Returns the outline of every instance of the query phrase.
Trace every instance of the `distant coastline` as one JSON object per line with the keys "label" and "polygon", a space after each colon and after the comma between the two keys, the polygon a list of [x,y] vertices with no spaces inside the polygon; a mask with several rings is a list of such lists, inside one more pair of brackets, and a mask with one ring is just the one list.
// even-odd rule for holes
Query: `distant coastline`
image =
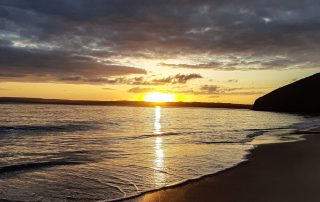
{"label": "distant coastline", "polygon": [[141,106],[146,107],[157,106],[180,107],[192,107],[215,108],[222,108],[243,109],[251,109],[252,105],[242,104],[222,103],[200,102],[156,102],[134,101],[106,101],[84,100],[77,100],[55,99],[34,98],[18,97],[0,97],[0,104],[49,104],[72,105],[86,105],[109,106]]}

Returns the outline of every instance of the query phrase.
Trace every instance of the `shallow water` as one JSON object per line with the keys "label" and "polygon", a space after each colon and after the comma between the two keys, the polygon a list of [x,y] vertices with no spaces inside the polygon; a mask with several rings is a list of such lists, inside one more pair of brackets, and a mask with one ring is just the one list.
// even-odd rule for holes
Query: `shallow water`
{"label": "shallow water", "polygon": [[258,135],[275,130],[287,130],[308,119],[301,116],[281,113],[263,112],[257,112],[248,110],[191,108],[138,107],[90,106],[41,105],[14,105],[6,104],[0,106],[0,199],[34,201],[40,200],[53,201],[89,201],[118,199],[136,195],[146,191],[156,189],[217,172],[237,164],[244,160],[245,156],[253,146],[250,142]]}

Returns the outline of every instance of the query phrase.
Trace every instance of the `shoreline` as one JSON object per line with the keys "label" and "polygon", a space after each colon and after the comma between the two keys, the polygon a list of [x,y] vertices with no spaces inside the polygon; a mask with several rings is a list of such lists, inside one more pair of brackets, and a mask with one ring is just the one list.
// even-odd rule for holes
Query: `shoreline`
{"label": "shoreline", "polygon": [[[142,193],[138,195],[123,199],[113,200],[114,201],[134,202],[169,201],[219,201],[220,202],[229,201],[303,201],[298,196],[291,197],[289,193],[282,193],[275,192],[274,188],[267,189],[274,186],[268,183],[268,178],[272,179],[276,179],[282,176],[286,176],[287,178],[279,184],[285,187],[290,187],[295,186],[299,187],[298,182],[304,182],[303,179],[295,183],[291,183],[289,178],[280,171],[275,170],[274,167],[287,168],[285,173],[297,171],[305,166],[301,164],[299,167],[296,161],[304,161],[304,158],[298,159],[293,158],[298,154],[306,156],[320,156],[320,150],[316,150],[317,143],[320,144],[320,129],[306,131],[297,131],[294,135],[299,134],[300,137],[298,141],[278,142],[260,144],[251,150],[249,154],[245,156],[245,160],[236,165],[218,172],[203,176],[196,179],[191,179],[178,184]],[[320,171],[316,175],[317,183],[313,186],[307,187],[310,189],[316,189],[320,184]],[[319,201],[320,197],[320,193],[314,192],[317,195],[305,201]],[[320,169],[320,159],[318,163],[314,157],[306,166],[310,164],[314,164]],[[279,161],[279,156],[286,157],[287,160]],[[254,192],[243,188],[249,185]],[[266,195],[265,192],[270,192],[273,197]],[[304,189],[304,194],[300,194],[306,197],[311,195],[306,194]],[[275,155],[276,157],[271,155],[276,151],[280,152]],[[268,177],[258,174],[264,172]],[[265,167],[261,167],[261,163],[266,163]],[[306,181],[316,183],[308,178]],[[314,149],[315,152],[310,153],[310,149]],[[270,168],[270,173],[265,169]],[[264,187],[264,189],[259,189],[259,187]],[[256,190],[254,187],[258,187]]]}
{"label": "shoreline", "polygon": [[183,186],[203,180],[206,178],[213,177],[219,174],[219,173],[228,172],[232,170],[237,168],[240,165],[247,162],[248,161],[247,156],[251,155],[250,154],[250,153],[246,155],[245,156],[244,160],[230,167],[229,167],[217,172],[201,176],[197,178],[189,179],[186,180],[181,182],[156,189],[151,190],[143,192],[139,194],[132,196],[131,196],[124,198],[109,200],[106,201],[109,202],[137,202],[136,200],[140,201],[140,197],[142,197],[146,195],[151,194],[162,191],[168,189],[172,189],[179,188]]}

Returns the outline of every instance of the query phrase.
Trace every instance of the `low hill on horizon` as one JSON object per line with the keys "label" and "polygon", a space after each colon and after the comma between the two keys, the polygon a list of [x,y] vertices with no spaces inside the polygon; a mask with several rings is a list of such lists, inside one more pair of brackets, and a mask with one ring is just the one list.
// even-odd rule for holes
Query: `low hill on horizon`
{"label": "low hill on horizon", "polygon": [[156,102],[134,101],[105,101],[83,100],[76,100],[54,99],[34,98],[16,97],[0,97],[0,104],[52,104],[75,105],[88,105],[111,106],[158,106],[181,107],[193,107],[216,108],[224,108],[245,109],[249,109],[253,106],[251,105],[242,104],[222,103],[199,102]]}
{"label": "low hill on horizon", "polygon": [[297,81],[295,82],[277,89],[257,99],[254,104],[252,109],[260,111],[268,111],[291,112],[297,112],[316,113],[320,113],[320,72],[313,75]]}

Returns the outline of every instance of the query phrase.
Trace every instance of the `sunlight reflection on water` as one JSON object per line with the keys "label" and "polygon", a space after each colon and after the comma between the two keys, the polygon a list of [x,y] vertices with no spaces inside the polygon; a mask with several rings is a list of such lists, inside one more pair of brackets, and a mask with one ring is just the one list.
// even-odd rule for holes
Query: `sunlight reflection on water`
{"label": "sunlight reflection on water", "polygon": [[[160,185],[165,182],[165,176],[163,172],[164,166],[164,151],[162,148],[162,143],[163,139],[160,137],[156,137],[155,140],[155,161],[154,159],[155,165],[155,183],[158,185]],[[161,109],[158,105],[155,109],[155,113],[154,130],[154,134],[161,134],[161,125],[160,121],[161,117]]]}
{"label": "sunlight reflection on water", "polygon": [[154,129],[154,134],[161,134],[161,125],[160,121],[161,117],[161,108],[162,107],[158,106],[156,107],[155,108],[155,114]]}

